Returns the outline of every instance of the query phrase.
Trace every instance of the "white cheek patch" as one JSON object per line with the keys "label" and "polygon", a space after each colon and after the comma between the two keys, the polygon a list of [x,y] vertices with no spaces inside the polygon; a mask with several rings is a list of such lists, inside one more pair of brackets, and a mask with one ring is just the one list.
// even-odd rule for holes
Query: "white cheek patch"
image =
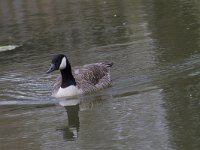
{"label": "white cheek patch", "polygon": [[59,69],[65,69],[66,67],[66,58],[64,57],[63,56]]}

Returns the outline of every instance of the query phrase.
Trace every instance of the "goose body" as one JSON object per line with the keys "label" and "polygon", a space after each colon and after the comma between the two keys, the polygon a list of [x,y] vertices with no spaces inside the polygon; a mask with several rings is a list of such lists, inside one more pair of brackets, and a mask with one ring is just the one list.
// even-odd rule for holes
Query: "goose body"
{"label": "goose body", "polygon": [[47,73],[49,73],[55,70],[60,70],[61,74],[56,80],[53,86],[52,96],[57,98],[62,97],[66,97],[78,95],[86,93],[90,93],[104,88],[110,85],[111,84],[110,71],[111,66],[112,67],[113,63],[99,63],[89,64],[81,66],[77,66],[73,68],[71,68],[71,66],[66,56],[62,54],[58,54],[60,55],[56,55],[52,60],[52,63],[50,68]]}

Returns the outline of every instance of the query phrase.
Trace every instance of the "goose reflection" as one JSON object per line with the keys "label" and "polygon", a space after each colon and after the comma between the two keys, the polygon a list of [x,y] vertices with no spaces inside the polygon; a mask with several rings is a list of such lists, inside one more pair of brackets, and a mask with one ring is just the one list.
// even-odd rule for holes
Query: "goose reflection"
{"label": "goose reflection", "polygon": [[80,125],[79,118],[80,102],[80,100],[76,99],[72,100],[63,100],[58,103],[65,108],[67,113],[68,123],[68,125],[63,128],[57,129],[63,132],[63,138],[67,140],[68,141],[73,141],[78,138],[78,134]]}
{"label": "goose reflection", "polygon": [[68,119],[68,125],[65,127],[61,129],[58,130],[61,130],[63,133],[63,138],[67,140],[68,141],[73,141],[77,139],[78,137],[78,133],[80,129],[79,112],[81,110],[85,110],[93,108],[98,105],[102,104],[103,101],[102,96],[97,96],[93,97],[94,96],[90,97],[85,97],[81,99],[77,99],[65,100],[60,101],[59,104],[65,108],[67,113]]}

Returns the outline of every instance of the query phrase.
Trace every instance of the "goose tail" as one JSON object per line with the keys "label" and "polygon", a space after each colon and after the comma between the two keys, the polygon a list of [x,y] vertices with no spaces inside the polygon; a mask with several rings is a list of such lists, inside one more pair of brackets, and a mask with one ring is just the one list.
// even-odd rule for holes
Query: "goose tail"
{"label": "goose tail", "polygon": [[112,62],[108,63],[105,63],[105,64],[107,67],[111,67],[115,64]]}

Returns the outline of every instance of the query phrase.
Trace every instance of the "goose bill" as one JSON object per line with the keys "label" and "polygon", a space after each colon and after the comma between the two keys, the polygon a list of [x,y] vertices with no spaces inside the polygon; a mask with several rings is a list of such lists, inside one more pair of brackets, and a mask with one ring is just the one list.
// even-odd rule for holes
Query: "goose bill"
{"label": "goose bill", "polygon": [[56,68],[54,64],[51,64],[50,68],[49,69],[46,73],[48,74],[54,71]]}

